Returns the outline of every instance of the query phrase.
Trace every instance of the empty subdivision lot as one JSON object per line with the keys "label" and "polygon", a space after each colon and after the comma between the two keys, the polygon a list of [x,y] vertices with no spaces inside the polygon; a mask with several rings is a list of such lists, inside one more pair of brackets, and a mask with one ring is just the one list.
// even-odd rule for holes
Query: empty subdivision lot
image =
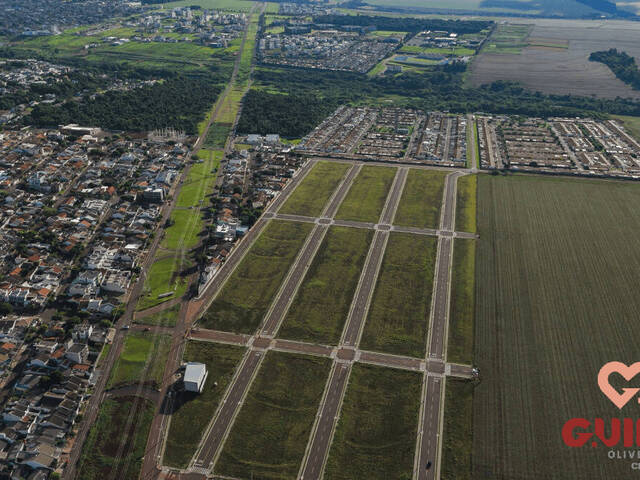
{"label": "empty subdivision lot", "polygon": [[333,162],[318,162],[307,175],[301,183],[291,195],[280,209],[279,213],[312,216],[316,217],[321,215],[325,206],[337,187],[351,165]]}
{"label": "empty subdivision lot", "polygon": [[235,270],[200,322],[206,328],[246,333],[253,333],[259,325],[266,313],[287,273],[313,226],[310,224],[295,222],[271,221],[257,239]]}
{"label": "empty subdivision lot", "polygon": [[435,237],[397,233],[391,233],[387,245],[364,330],[361,345],[363,349],[420,357],[424,357],[425,351],[433,283],[437,241]]}
{"label": "empty subdivision lot", "polygon": [[576,417],[597,418],[640,417],[640,406],[633,400],[621,412],[601,392],[597,384],[597,374],[602,365],[614,360],[629,364],[638,360],[637,340],[640,336],[640,297],[638,293],[640,258],[637,241],[640,230],[640,185],[629,183],[521,176],[509,177],[479,176],[479,233],[476,275],[477,303],[474,358],[481,370],[481,380],[474,392],[473,459],[473,478],[564,479],[606,479],[630,477],[630,463],[622,460],[608,460],[606,447],[568,448],[562,441],[561,430],[566,420]]}
{"label": "empty subdivision lot", "polygon": [[331,360],[324,358],[288,354],[272,351],[267,356],[234,424],[215,469],[218,474],[233,478],[288,479],[295,480],[299,470],[329,372]]}
{"label": "empty subdivision lot", "polygon": [[476,216],[477,194],[477,175],[467,175],[458,178],[456,191],[457,195],[456,200],[456,206],[455,229],[459,231],[476,233]]}
{"label": "empty subdivision lot", "polygon": [[373,230],[343,227],[330,227],[305,277],[280,330],[281,337],[318,343],[337,344],[340,338],[373,235]]}
{"label": "empty subdivision lot", "polygon": [[435,229],[439,227],[441,207],[442,203],[445,177],[451,172],[444,171],[410,169],[403,193],[400,200],[394,221],[395,225]]}
{"label": "empty subdivision lot", "polygon": [[341,205],[336,215],[336,219],[377,223],[383,210],[388,193],[391,186],[397,170],[393,168],[384,167],[364,166],[355,179],[347,195]]}
{"label": "empty subdivision lot", "polygon": [[365,479],[369,480],[412,479],[420,401],[422,376],[418,373],[402,371],[367,365],[355,364],[352,370],[341,413],[329,454],[324,478],[328,480],[342,480]]}
{"label": "empty subdivision lot", "polygon": [[454,241],[453,264],[451,276],[450,312],[449,319],[447,357],[447,361],[470,365],[473,361],[473,338],[475,303],[475,273],[476,251],[476,240],[456,238]]}
{"label": "empty subdivision lot", "polygon": [[164,456],[163,464],[179,468],[185,468],[194,454],[204,431],[211,420],[226,389],[233,376],[235,370],[241,359],[245,349],[240,347],[204,342],[188,341],[183,361],[204,363],[207,367],[208,377],[202,393],[182,392],[177,395],[172,405],[172,412]]}

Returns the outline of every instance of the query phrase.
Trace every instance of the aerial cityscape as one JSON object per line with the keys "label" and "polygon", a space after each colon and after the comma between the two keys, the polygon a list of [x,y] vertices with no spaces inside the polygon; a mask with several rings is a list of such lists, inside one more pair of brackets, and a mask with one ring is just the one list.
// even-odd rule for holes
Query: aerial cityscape
{"label": "aerial cityscape", "polygon": [[640,471],[640,348],[640,249],[640,2],[599,0],[420,0],[172,0],[0,0],[0,480],[521,480],[630,479]]}

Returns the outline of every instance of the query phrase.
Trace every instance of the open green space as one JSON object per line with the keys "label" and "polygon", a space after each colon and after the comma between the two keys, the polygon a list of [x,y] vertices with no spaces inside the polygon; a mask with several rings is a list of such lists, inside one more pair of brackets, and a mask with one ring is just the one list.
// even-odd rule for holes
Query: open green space
{"label": "open green space", "polygon": [[383,210],[387,196],[396,174],[396,168],[365,166],[364,165],[355,179],[348,193],[342,203],[336,215],[337,219],[377,223]]}
{"label": "open green space", "polygon": [[222,151],[206,151],[208,154],[202,154],[203,159],[198,163],[194,163],[191,167],[187,177],[181,186],[179,194],[176,200],[176,207],[196,207],[201,205],[205,201],[207,194],[211,193],[211,189],[215,183],[222,155]]}
{"label": "open green space", "polygon": [[143,310],[176,298],[182,297],[186,291],[188,282],[185,276],[183,276],[183,267],[187,266],[191,263],[180,254],[176,254],[156,261],[152,264],[146,276],[143,292],[136,307],[137,310]]}
{"label": "open green space", "polygon": [[477,195],[477,179],[476,175],[466,175],[457,179],[457,187],[455,229],[459,231],[476,233],[476,217]]}
{"label": "open green space", "polygon": [[224,149],[226,142],[228,136],[231,130],[232,123],[218,123],[214,122],[210,127],[209,131],[208,131],[203,144],[205,148],[216,149]]}
{"label": "open green space", "polygon": [[[154,405],[150,402],[140,398],[126,397],[124,398],[107,398],[101,404],[96,423],[91,427],[78,462],[77,477],[86,480],[102,480],[111,476],[116,475],[118,479],[129,480],[137,480],[139,476],[145,451],[149,431],[154,413]],[[130,414],[135,423],[128,425]]]}
{"label": "open green space", "polygon": [[635,138],[638,141],[640,141],[640,117],[625,116],[619,115],[614,115],[613,118],[622,121],[625,131]]}
{"label": "open green space", "polygon": [[[622,461],[607,461],[606,448],[568,448],[562,440],[561,429],[567,420],[576,417],[616,419],[622,414],[597,387],[597,375],[603,364],[615,360],[629,365],[638,360],[637,339],[640,335],[640,297],[637,293],[640,252],[636,247],[640,228],[640,187],[634,183],[525,176],[482,176],[478,178],[479,204],[476,277],[476,313],[474,362],[480,369],[480,382],[474,392],[473,478],[512,478],[516,475],[521,479],[629,478],[629,463]],[[640,417],[640,405],[634,401],[624,406],[623,417],[636,418]],[[618,390],[621,386],[621,377],[611,376]]]}
{"label": "open green space", "polygon": [[447,377],[445,385],[445,396],[441,476],[441,480],[469,480],[473,479],[472,472],[473,416],[473,392],[475,384],[471,381]]}
{"label": "open green space", "polygon": [[[199,240],[199,236],[203,227],[203,221],[201,212],[198,207],[193,209],[174,209],[170,216],[171,226],[164,231],[164,237],[160,247],[170,250],[179,250],[181,249],[188,250],[196,246]],[[190,191],[188,195],[193,194]]]}
{"label": "open green space", "polygon": [[312,216],[320,216],[325,206],[347,171],[351,166],[345,163],[327,162],[318,162],[312,169],[280,209],[279,213]]}
{"label": "open green space", "polygon": [[145,317],[138,317],[134,318],[133,322],[138,324],[159,326],[168,327],[172,327],[176,325],[178,319],[178,315],[182,304],[177,304],[159,312],[144,316]]}
{"label": "open green space", "polygon": [[[479,154],[480,150],[478,142],[478,131],[477,122],[473,119],[467,126],[467,148],[466,152],[467,168],[472,168],[475,162],[476,167],[480,165],[480,161]],[[475,158],[473,158],[473,152],[471,147],[472,143],[475,147]]]}
{"label": "open green space", "polygon": [[403,193],[400,200],[394,221],[395,225],[435,229],[439,227],[440,219],[440,212],[442,204],[445,178],[449,173],[444,171],[410,169]]}
{"label": "open green space", "polygon": [[397,233],[392,232],[389,238],[360,344],[363,349],[424,358],[425,352],[432,292],[437,244],[435,237]]}
{"label": "open green space", "polygon": [[458,238],[454,240],[453,263],[451,278],[451,289],[447,355],[447,361],[471,365],[473,360],[474,319],[475,307],[475,261],[476,245],[475,240]]}
{"label": "open green space", "polygon": [[174,410],[171,417],[164,455],[163,464],[169,466],[177,468],[185,468],[194,454],[204,432],[218,406],[223,395],[245,350],[241,347],[205,342],[189,341],[186,346],[184,357],[184,361],[204,363],[207,367],[208,375],[203,391],[199,394],[191,392],[180,392],[174,400]]}
{"label": "open green space", "polygon": [[519,24],[499,23],[496,28],[486,43],[483,48],[484,52],[500,54],[520,54],[523,48],[528,46],[527,39],[534,25]]}
{"label": "open green space", "polygon": [[254,478],[280,480],[296,480],[330,368],[331,359],[281,353],[272,351],[268,354],[235,422],[215,469],[216,473],[233,478]]}
{"label": "open green space", "polygon": [[258,238],[237,267],[201,320],[203,327],[246,333],[253,333],[263,319],[289,269],[313,227],[310,223],[271,221]]}
{"label": "open green space", "polygon": [[280,337],[333,345],[338,343],[349,311],[352,300],[373,236],[373,230],[342,227],[330,227],[311,264],[280,330]]}
{"label": "open green space", "polygon": [[121,385],[141,382],[157,386],[161,385],[167,356],[169,352],[171,341],[171,336],[163,334],[155,334],[151,332],[141,332],[133,331],[126,335],[123,349],[112,370],[108,383],[108,389]]}
{"label": "open green space", "polygon": [[329,454],[324,478],[328,480],[347,480],[358,479],[377,480],[400,479],[407,480],[412,478],[420,402],[422,376],[416,373],[360,364],[354,364],[352,370],[341,413]]}
{"label": "open green space", "polygon": [[246,0],[180,0],[161,4],[166,9],[189,6],[198,6],[204,9],[216,9],[232,11],[239,11],[248,12],[251,8],[254,2]]}

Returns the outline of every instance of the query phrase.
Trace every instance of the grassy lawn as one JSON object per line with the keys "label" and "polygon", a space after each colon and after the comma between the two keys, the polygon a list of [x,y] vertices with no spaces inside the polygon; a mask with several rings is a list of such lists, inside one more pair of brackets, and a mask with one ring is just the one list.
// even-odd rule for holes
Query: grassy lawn
{"label": "grassy lawn", "polygon": [[301,463],[329,372],[331,359],[289,354],[273,351],[268,353],[257,377],[238,416],[215,469],[216,473],[234,478],[286,479],[295,480]]}
{"label": "grassy lawn", "polygon": [[[118,479],[129,480],[137,480],[139,475],[146,446],[148,434],[154,413],[154,407],[152,403],[145,400],[128,397],[113,399],[107,398],[101,405],[96,423],[91,427],[78,462],[77,477],[86,480],[102,480],[116,474]],[[133,413],[135,424],[127,430],[128,416]],[[125,441],[122,459],[116,461],[121,445]]]}
{"label": "grassy lawn", "polygon": [[176,201],[176,207],[197,207],[206,200],[206,195],[209,194],[215,182],[222,155],[222,151],[207,151],[209,154],[204,154],[201,163],[196,163],[191,166],[189,173],[182,185]]}
{"label": "grassy lawn", "polygon": [[326,204],[351,165],[332,162],[318,162],[312,169],[280,209],[279,213],[304,215],[309,216],[320,216]]}
{"label": "grassy lawn", "polygon": [[247,253],[201,320],[203,327],[247,333],[253,333],[263,319],[289,269],[313,226],[309,224],[293,222],[271,221]]}
{"label": "grassy lawn", "polygon": [[336,216],[339,219],[377,223],[383,210],[388,193],[394,179],[396,172],[395,168],[364,166],[359,173],[339,209]]}
{"label": "grassy lawn", "polygon": [[354,364],[335,435],[329,454],[324,479],[329,480],[350,480],[354,479],[381,480],[395,479],[402,480],[410,480],[412,476],[419,412],[422,376],[418,373],[402,371],[367,365]]}
{"label": "grassy lawn", "polygon": [[473,398],[474,382],[447,377],[445,391],[444,420],[441,475],[441,480],[469,480],[473,479],[472,472],[473,404]]}
{"label": "grassy lawn", "polygon": [[409,226],[423,228],[432,228],[437,229],[439,226],[445,179],[449,172],[443,171],[411,169],[395,216],[394,224],[402,226]]}
{"label": "grassy lawn", "polygon": [[373,230],[339,227],[330,227],[309,269],[285,319],[281,328],[280,335],[285,338],[330,344],[337,344],[341,336],[344,324],[347,318],[351,303],[373,235]]}
{"label": "grassy lawn", "polygon": [[199,235],[203,227],[203,221],[199,209],[191,210],[173,210],[170,217],[173,223],[169,228],[165,229],[165,236],[162,242],[161,246],[166,249],[171,250],[185,249],[187,250],[195,247],[199,240]]}
{"label": "grassy lawn", "polygon": [[108,389],[121,385],[135,383],[142,381],[156,386],[161,384],[163,377],[166,358],[169,352],[171,341],[171,336],[162,334],[154,334],[150,332],[131,332],[126,336],[123,349],[111,373],[108,383]]}
{"label": "grassy lawn", "polygon": [[476,215],[477,193],[477,177],[474,175],[467,175],[458,178],[457,183],[456,213],[455,226],[455,230],[476,233]]}
{"label": "grassy lawn", "polygon": [[[147,274],[143,293],[140,298],[137,306],[137,310],[143,310],[175,298],[179,298],[183,296],[187,288],[187,279],[181,275],[183,267],[183,262],[185,267],[189,265],[188,260],[184,259],[179,253],[174,256],[162,259],[154,262]],[[161,298],[157,296],[172,292],[174,294]]]}
{"label": "grassy lawn", "polygon": [[[202,394],[187,392],[180,393],[175,400],[175,409],[172,415],[164,455],[163,464],[181,469],[187,466],[196,449],[204,431],[211,419],[244,353],[244,348],[230,345],[217,344],[206,342],[188,341],[183,360],[203,363],[207,365],[208,375]],[[214,386],[215,381],[218,385]]]}
{"label": "grassy lawn", "polygon": [[454,239],[454,249],[452,275],[450,315],[448,337],[447,360],[451,362],[466,364],[473,364],[473,351],[475,300],[475,259],[476,245],[475,240],[463,239]]}
{"label": "grassy lawn", "polygon": [[474,393],[473,478],[566,479],[589,478],[629,478],[629,462],[607,460],[605,448],[569,448],[564,445],[560,432],[565,422],[573,417],[598,418],[640,417],[640,405],[633,400],[621,411],[604,396],[597,385],[597,373],[605,363],[615,360],[629,365],[638,360],[640,301],[638,294],[638,273],[640,269],[640,251],[636,248],[640,231],[640,187],[634,183],[521,176],[506,177],[482,175],[478,179],[479,205],[476,276],[475,363],[480,367],[481,381]]}
{"label": "grassy lawn", "polygon": [[361,341],[361,347],[365,349],[424,358],[425,352],[432,292],[437,244],[435,237],[397,233],[391,233],[384,256]]}
{"label": "grassy lawn", "polygon": [[134,318],[133,322],[139,324],[172,327],[176,325],[181,305],[180,303],[162,311],[140,318]]}

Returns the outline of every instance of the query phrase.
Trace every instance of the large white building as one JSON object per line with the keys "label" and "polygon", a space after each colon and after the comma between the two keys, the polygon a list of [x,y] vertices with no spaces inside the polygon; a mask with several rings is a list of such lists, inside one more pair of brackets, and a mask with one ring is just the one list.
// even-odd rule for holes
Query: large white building
{"label": "large white building", "polygon": [[208,375],[208,372],[204,364],[195,362],[189,362],[186,366],[184,374],[184,389],[187,391],[201,393],[204,387],[205,382]]}

